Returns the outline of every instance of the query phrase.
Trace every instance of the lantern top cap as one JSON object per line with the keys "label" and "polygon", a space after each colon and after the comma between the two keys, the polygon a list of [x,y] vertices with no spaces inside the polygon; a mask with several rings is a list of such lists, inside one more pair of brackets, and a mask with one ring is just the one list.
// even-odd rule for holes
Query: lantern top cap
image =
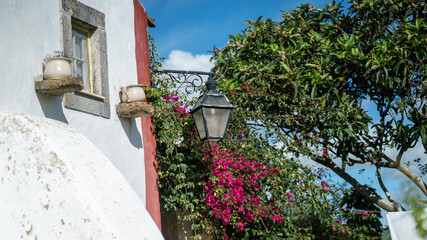
{"label": "lantern top cap", "polygon": [[218,92],[216,90],[216,86],[218,85],[216,81],[213,79],[213,75],[209,75],[208,81],[207,81],[205,85],[206,85],[208,93],[209,92],[216,92],[214,93]]}
{"label": "lantern top cap", "polygon": [[230,103],[230,102],[224,94],[219,93],[215,91],[216,92],[207,92],[202,95],[194,106],[190,113],[192,113],[196,111],[201,108],[205,107],[214,108],[233,109],[236,107]]}

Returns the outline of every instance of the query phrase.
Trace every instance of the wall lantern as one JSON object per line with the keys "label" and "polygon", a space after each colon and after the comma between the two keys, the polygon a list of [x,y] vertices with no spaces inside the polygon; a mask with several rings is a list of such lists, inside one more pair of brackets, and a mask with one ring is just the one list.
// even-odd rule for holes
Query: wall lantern
{"label": "wall lantern", "polygon": [[[179,88],[185,85],[185,90],[189,94],[188,87],[189,84],[193,89],[193,93],[195,88],[200,87],[202,82],[203,82],[202,75],[208,75],[208,80],[206,83],[207,90],[198,100],[193,108],[190,112],[194,119],[199,136],[202,141],[216,142],[224,139],[232,112],[235,107],[231,104],[224,94],[218,93],[216,89],[217,84],[213,77],[215,75],[211,72],[188,71],[170,70],[166,70],[152,69],[153,72],[168,74],[172,81],[176,81],[179,85]],[[190,82],[191,77],[195,78]]]}
{"label": "wall lantern", "polygon": [[221,94],[216,91],[216,82],[211,75],[210,75],[206,84],[207,88],[207,92],[200,97],[190,113],[191,113],[194,119],[199,135],[200,139],[203,141],[207,140],[213,142],[218,141],[224,138],[231,117],[232,111],[235,107],[231,104],[224,94]]}

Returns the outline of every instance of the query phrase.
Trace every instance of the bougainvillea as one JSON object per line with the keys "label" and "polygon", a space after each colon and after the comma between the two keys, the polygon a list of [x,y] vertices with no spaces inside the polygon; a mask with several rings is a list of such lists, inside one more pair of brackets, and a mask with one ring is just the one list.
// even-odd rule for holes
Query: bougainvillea
{"label": "bougainvillea", "polygon": [[[272,175],[278,175],[278,170],[269,166],[245,158],[227,150],[218,145],[212,144],[208,152],[205,156],[206,161],[210,164],[210,169],[212,172],[207,181],[203,183],[204,189],[206,193],[205,201],[210,210],[210,215],[215,218],[221,220],[224,226],[229,225],[234,226],[235,230],[239,231],[243,231],[246,225],[253,222],[256,218],[269,218],[276,222],[282,223],[284,218],[278,215],[278,206],[273,202],[269,204],[259,198],[261,186],[264,180]],[[287,194],[288,199],[292,198],[292,194]]]}
{"label": "bougainvillea", "polygon": [[[284,155],[278,144],[274,142],[274,136],[267,131],[255,128],[245,120],[248,112],[238,108],[234,111],[226,137],[220,144],[202,143],[198,138],[194,122],[188,113],[189,107],[193,102],[184,94],[173,90],[173,84],[169,85],[163,78],[152,74],[156,81],[156,87],[146,88],[147,99],[156,109],[153,121],[156,135],[160,197],[162,209],[176,214],[191,225],[190,231],[195,239],[200,239],[206,235],[213,235],[218,239],[367,239],[354,227],[350,228],[345,221],[346,216],[340,209],[339,200],[343,193],[339,188],[326,182],[323,174],[303,165],[293,156]],[[297,143],[303,146],[309,141],[318,141],[318,137],[301,133]],[[241,95],[241,91],[229,92],[229,97]],[[242,86],[243,91],[252,90],[248,84]],[[318,149],[314,154],[323,154],[323,149]],[[160,66],[155,60],[153,66]],[[161,227],[166,230],[169,225]]]}
{"label": "bougainvillea", "polygon": [[[333,1],[322,8],[305,4],[288,12],[283,12],[282,19],[278,21],[261,17],[254,21],[248,20],[246,29],[234,35],[230,35],[227,44],[213,49],[214,72],[219,76],[218,88],[230,93],[230,101],[247,112],[243,120],[266,130],[271,139],[285,145],[284,152],[297,154],[314,163],[322,165],[339,176],[367,199],[387,211],[399,211],[400,205],[381,179],[384,173],[399,172],[414,184],[427,197],[427,184],[421,180],[426,165],[425,154],[417,150],[418,145],[427,152],[427,57],[427,5],[425,1],[413,0],[355,0],[345,4],[341,1]],[[371,177],[378,180],[377,185],[385,194],[379,195],[364,186],[350,170],[352,166],[370,170]],[[305,144],[299,144],[307,133],[318,136],[318,140]]]}

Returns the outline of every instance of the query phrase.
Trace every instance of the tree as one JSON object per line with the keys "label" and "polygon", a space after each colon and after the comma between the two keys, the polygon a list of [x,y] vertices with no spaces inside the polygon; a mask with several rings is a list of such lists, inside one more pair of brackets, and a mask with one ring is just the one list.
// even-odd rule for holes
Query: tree
{"label": "tree", "polygon": [[[238,114],[242,121],[271,137],[268,143],[282,147],[282,151],[305,157],[328,168],[350,184],[367,199],[388,211],[398,211],[400,207],[383,184],[381,170],[385,168],[401,172],[409,179],[427,196],[427,185],[406,165],[404,154],[421,141],[427,152],[427,107],[426,103],[427,81],[425,77],[427,69],[427,5],[425,1],[411,0],[356,0],[346,9],[340,4],[332,3],[321,9],[304,4],[288,13],[283,11],[282,21],[275,22],[267,18],[247,22],[248,26],[243,32],[231,37],[225,47],[214,49],[214,70],[220,80],[219,86],[223,91],[233,93],[231,99],[240,109]],[[362,185],[358,180],[349,174],[346,167],[367,163],[375,168],[378,181],[387,198],[382,198]],[[395,149],[398,153],[395,159],[385,153],[387,149]],[[418,163],[425,168],[425,158]],[[369,104],[370,109],[363,109],[364,104]]]}
{"label": "tree", "polygon": [[[363,231],[367,236],[374,237],[379,237],[382,232],[382,224],[380,220],[380,216],[381,214],[378,207],[373,203],[368,200],[358,192],[353,189],[350,191],[345,191],[344,195],[340,203],[341,207],[357,212],[359,214],[354,214],[350,215],[346,220],[346,224],[352,227],[357,227],[361,226],[360,231]],[[364,186],[370,191],[375,193],[375,189],[367,186]]]}
{"label": "tree", "polygon": [[[219,144],[202,143],[198,138],[194,122],[188,112],[188,104],[193,104],[187,95],[173,90],[174,83],[153,74],[154,86],[145,89],[149,101],[156,109],[153,119],[156,134],[160,196],[162,208],[170,212],[176,212],[191,224],[194,238],[200,239],[203,233],[215,235],[217,239],[365,239],[378,239],[379,233],[372,232],[368,235],[362,231],[363,224],[350,226],[346,222],[352,214],[345,213],[341,208],[339,199],[343,196],[343,192],[336,187],[325,182],[322,175],[315,172],[292,157],[285,156],[263,133],[247,125],[247,112],[237,109],[231,120],[231,125],[224,140]],[[152,66],[161,67],[152,38],[150,39]],[[235,93],[228,93],[229,98]],[[169,226],[162,226],[163,230]]]}

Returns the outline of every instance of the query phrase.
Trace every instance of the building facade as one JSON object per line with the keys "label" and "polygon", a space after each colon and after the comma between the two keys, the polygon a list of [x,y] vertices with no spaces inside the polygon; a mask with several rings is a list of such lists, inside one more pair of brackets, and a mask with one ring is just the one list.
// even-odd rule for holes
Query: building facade
{"label": "building facade", "polygon": [[[147,14],[139,1],[91,0],[2,0],[0,6],[0,167],[0,190],[3,206],[1,223],[8,227],[0,228],[0,235],[15,239],[136,239],[161,239],[159,202],[156,181],[155,141],[150,117],[132,118],[119,117],[115,109],[121,102],[119,92],[122,87],[137,84],[150,84],[150,67],[147,26],[154,24],[147,20]],[[72,59],[72,72],[83,84],[83,91],[55,96],[35,92],[35,82],[43,81],[44,58],[59,50]]]}

